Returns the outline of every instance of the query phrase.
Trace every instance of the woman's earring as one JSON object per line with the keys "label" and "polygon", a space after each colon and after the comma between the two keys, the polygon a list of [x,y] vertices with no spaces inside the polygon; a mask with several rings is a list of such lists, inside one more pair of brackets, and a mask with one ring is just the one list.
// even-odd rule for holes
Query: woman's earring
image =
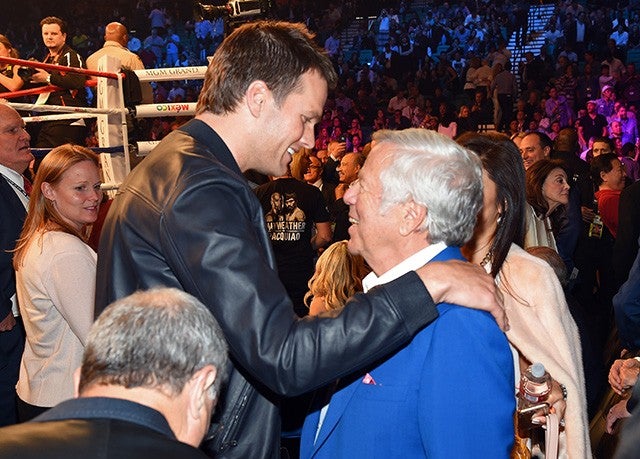
{"label": "woman's earring", "polygon": [[502,220],[502,214],[500,213],[498,213],[497,222],[498,227],[501,224]]}

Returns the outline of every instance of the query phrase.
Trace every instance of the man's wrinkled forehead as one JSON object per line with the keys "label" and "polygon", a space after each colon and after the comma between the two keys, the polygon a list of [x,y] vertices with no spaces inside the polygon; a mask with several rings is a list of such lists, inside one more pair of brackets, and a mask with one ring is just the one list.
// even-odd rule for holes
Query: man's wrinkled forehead
{"label": "man's wrinkled forehead", "polygon": [[24,122],[18,112],[13,109],[7,105],[0,103],[0,129],[4,130],[16,126],[24,126]]}

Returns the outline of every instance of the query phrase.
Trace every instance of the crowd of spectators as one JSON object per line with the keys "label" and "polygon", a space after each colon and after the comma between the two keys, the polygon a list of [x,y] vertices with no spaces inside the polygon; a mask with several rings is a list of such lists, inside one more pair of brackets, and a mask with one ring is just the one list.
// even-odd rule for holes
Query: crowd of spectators
{"label": "crowd of spectators", "polygon": [[[633,4],[595,6],[574,1],[559,1],[543,33],[528,30],[529,3],[516,0],[497,2],[373,2],[368,8],[380,8],[375,15],[355,23],[353,18],[364,11],[365,2],[317,2],[280,0],[273,3],[272,17],[305,22],[332,58],[340,76],[339,86],[326,102],[332,137],[340,137],[357,118],[360,128],[355,143],[366,144],[374,130],[410,126],[432,128],[452,137],[484,125],[492,125],[509,134],[539,129],[554,138],[562,127],[583,125],[578,121],[586,115],[588,100],[598,101],[597,111],[607,118],[606,136],[614,137],[612,125],[621,101],[633,119],[640,97],[640,76],[636,74],[634,62],[627,62],[627,52],[640,45],[640,15]],[[193,16],[193,3],[163,0],[138,0],[135,4],[123,1],[91,6],[81,2],[55,7],[55,15],[68,19],[70,26],[68,44],[84,58],[103,46],[104,26],[115,19],[129,28],[129,49],[139,55],[146,68],[205,65],[226,32],[223,19],[199,20]],[[28,13],[15,20],[9,16],[0,22],[3,31],[24,58],[40,59],[46,54],[39,36],[38,20],[54,8],[35,1]],[[198,81],[153,83],[155,102],[195,101],[200,88]],[[540,35],[546,40],[540,52],[527,52],[521,62],[516,62],[507,46],[513,35],[518,47],[527,45]],[[167,133],[162,124],[176,125],[171,119],[167,124],[159,120],[146,128],[147,132],[155,141]],[[635,140],[626,134],[618,150]],[[589,139],[581,135],[581,147],[586,151]],[[614,94],[608,98],[602,94],[608,85]],[[342,31],[355,28],[348,41]],[[353,134],[347,134],[348,144],[352,142]]]}

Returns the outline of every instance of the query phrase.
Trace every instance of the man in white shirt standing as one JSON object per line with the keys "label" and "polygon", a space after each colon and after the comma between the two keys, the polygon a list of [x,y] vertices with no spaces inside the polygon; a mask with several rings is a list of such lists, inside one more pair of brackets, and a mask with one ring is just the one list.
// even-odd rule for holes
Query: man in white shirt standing
{"label": "man in white shirt standing", "polygon": [[[132,52],[127,49],[128,37],[128,32],[126,27],[118,22],[111,22],[106,26],[104,35],[105,43],[102,47],[87,58],[87,68],[91,70],[98,70],[98,65],[99,61],[103,56],[108,55],[119,59],[122,66],[132,70],[145,70],[144,65],[138,55]],[[153,103],[153,98],[152,89],[149,82],[140,83],[142,95],[142,103]]]}
{"label": "man in white shirt standing", "polygon": [[30,148],[30,137],[24,128],[24,122],[18,113],[6,104],[0,104],[0,351],[0,426],[8,425],[16,423],[16,396],[15,387],[18,377],[20,361],[24,345],[24,329],[17,319],[18,313],[15,280],[15,273],[12,266],[13,250],[22,228],[28,205],[28,192],[31,188],[26,183],[22,173],[33,159]]}

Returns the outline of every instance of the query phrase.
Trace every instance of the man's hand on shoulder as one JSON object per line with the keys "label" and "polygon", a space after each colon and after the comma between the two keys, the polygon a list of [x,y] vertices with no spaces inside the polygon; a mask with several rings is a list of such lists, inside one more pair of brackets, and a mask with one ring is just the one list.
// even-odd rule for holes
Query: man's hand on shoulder
{"label": "man's hand on shoulder", "polygon": [[431,262],[416,271],[436,304],[446,302],[481,310],[487,311],[493,315],[501,329],[505,331],[509,329],[508,320],[503,305],[503,299],[500,291],[496,288],[493,278],[480,266],[466,262],[455,260],[443,262]]}

